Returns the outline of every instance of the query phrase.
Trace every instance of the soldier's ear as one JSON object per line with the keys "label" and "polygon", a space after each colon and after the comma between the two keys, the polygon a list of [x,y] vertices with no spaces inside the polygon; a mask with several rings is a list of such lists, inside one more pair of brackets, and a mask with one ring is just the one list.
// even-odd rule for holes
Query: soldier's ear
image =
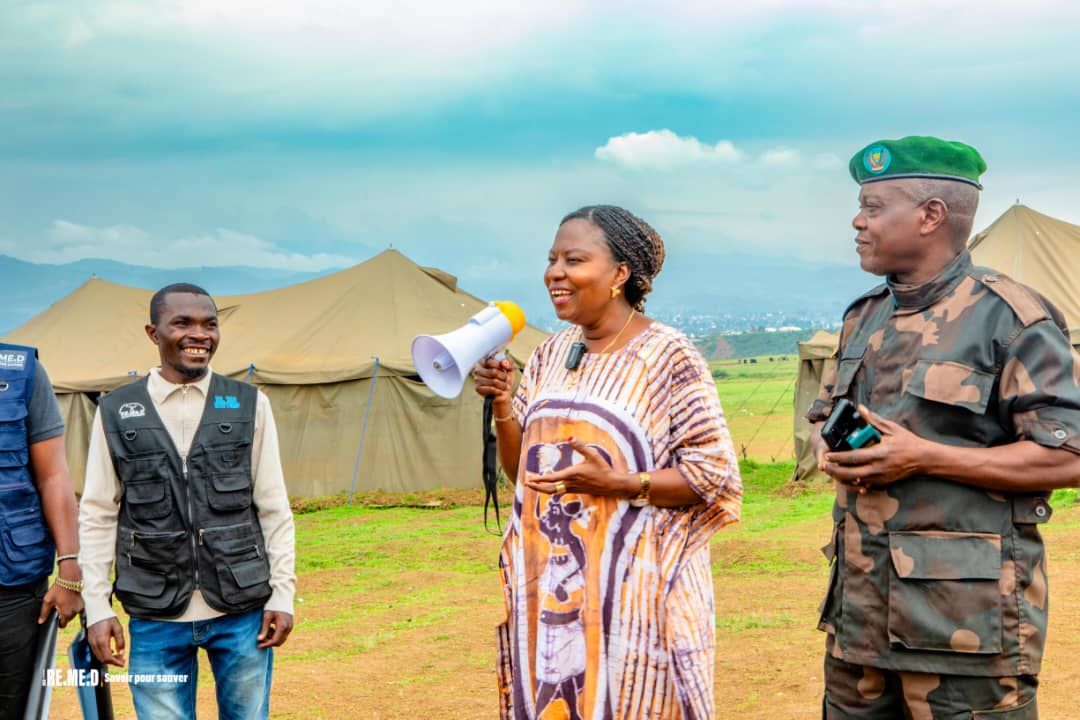
{"label": "soldier's ear", "polygon": [[156,331],[156,326],[152,324],[146,324],[145,327],[145,331],[150,340],[156,345],[160,344],[158,338]]}
{"label": "soldier's ear", "polygon": [[934,197],[925,201],[922,207],[923,218],[922,231],[924,235],[929,235],[934,233],[945,224],[948,216],[948,207],[944,200]]}

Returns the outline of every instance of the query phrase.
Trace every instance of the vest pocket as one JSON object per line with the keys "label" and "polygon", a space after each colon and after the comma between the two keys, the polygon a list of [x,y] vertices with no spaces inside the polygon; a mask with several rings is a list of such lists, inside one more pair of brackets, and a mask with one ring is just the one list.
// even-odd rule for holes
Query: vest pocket
{"label": "vest pocket", "polygon": [[127,563],[118,568],[115,588],[124,604],[132,603],[136,608],[153,611],[172,611],[181,587],[179,568],[186,568],[191,561],[186,531],[159,533],[146,533],[132,530],[126,554]]}
{"label": "vest pocket", "polygon": [[24,391],[25,379],[13,379],[5,381],[8,387],[0,396],[0,447],[0,467],[9,468],[22,468],[29,464],[29,452],[27,443],[25,419],[27,412]]}
{"label": "vest pocket", "polygon": [[[222,584],[222,588],[228,595],[230,599],[234,595],[232,588],[241,593],[247,592],[249,588],[269,582],[269,566],[262,558],[256,558],[247,561],[235,562],[224,567],[218,566],[218,577]],[[256,588],[257,592],[251,597],[257,597],[261,593],[261,588]]]}
{"label": "vest pocket", "polygon": [[8,523],[3,529],[2,535],[4,551],[10,561],[14,564],[32,563],[43,559],[55,552],[43,519],[35,508],[30,511],[6,518]]}
{"label": "vest pocket", "polygon": [[[250,475],[251,455],[251,446],[249,442],[240,441],[236,443],[212,445],[207,446],[205,450],[205,461],[207,471],[212,474],[242,472]],[[230,432],[237,432],[236,427]]]}
{"label": "vest pocket", "polygon": [[892,532],[889,537],[891,564],[889,591],[888,630],[890,642],[905,648],[971,654],[999,654],[1002,648],[1000,575],[1001,571],[1001,538],[998,534],[930,531],[926,532]]}
{"label": "vest pocket", "polygon": [[171,489],[169,483],[163,479],[130,481],[124,485],[124,495],[128,510],[133,520],[150,520],[159,519],[169,515],[172,509]]}
{"label": "vest pocket", "polygon": [[208,500],[210,505],[214,510],[227,512],[245,509],[251,505],[252,488],[250,474],[245,472],[235,472],[231,473],[213,473],[208,491]]}
{"label": "vest pocket", "polygon": [[115,583],[115,589],[124,600],[123,595],[138,595],[137,603],[139,607],[151,609],[164,609],[170,607],[175,593],[165,598],[165,593],[168,582],[167,574],[133,565],[127,568],[117,576]]}
{"label": "vest pocket", "polygon": [[209,551],[220,588],[220,598],[226,609],[247,608],[253,603],[268,599],[271,593],[268,583],[270,576],[269,564],[253,527],[249,522],[219,527],[204,528],[202,532],[203,540]]}

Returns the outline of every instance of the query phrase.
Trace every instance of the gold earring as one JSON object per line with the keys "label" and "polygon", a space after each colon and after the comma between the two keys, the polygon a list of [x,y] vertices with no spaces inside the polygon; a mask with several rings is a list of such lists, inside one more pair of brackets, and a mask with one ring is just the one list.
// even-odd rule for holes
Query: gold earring
{"label": "gold earring", "polygon": [[622,293],[621,287],[617,286],[612,286],[611,288],[610,295],[612,299],[616,298]]}

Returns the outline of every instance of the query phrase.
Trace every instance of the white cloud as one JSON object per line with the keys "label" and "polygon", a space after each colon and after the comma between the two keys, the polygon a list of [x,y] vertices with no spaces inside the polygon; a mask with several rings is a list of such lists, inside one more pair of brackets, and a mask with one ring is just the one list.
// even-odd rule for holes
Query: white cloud
{"label": "white cloud", "polygon": [[[692,136],[680,136],[667,128],[640,133],[631,132],[611,138],[594,152],[595,158],[623,167],[639,170],[669,170],[738,163],[746,159],[746,153],[726,139],[711,145],[703,142]],[[766,150],[756,160],[763,166],[789,166],[797,164],[802,157],[798,149],[780,145]]]}
{"label": "white cloud", "polygon": [[117,225],[100,228],[57,219],[41,240],[29,247],[6,238],[0,238],[0,253],[37,263],[60,264],[91,258],[104,258],[132,264],[161,268],[204,266],[246,266],[311,272],[352,265],[357,261],[345,256],[322,253],[307,255],[279,248],[253,235],[219,227],[211,233],[171,238],[159,237],[133,225]]}
{"label": "white cloud", "polygon": [[779,166],[795,164],[799,159],[799,152],[792,148],[783,146],[779,146],[763,152],[760,161],[763,165],[770,166]]}
{"label": "white cloud", "polygon": [[669,170],[680,167],[709,165],[739,161],[743,154],[730,141],[722,140],[713,145],[703,143],[693,136],[681,137],[667,128],[640,133],[630,132],[609,139],[605,145],[596,149],[594,154],[597,159],[634,169],[650,169]]}

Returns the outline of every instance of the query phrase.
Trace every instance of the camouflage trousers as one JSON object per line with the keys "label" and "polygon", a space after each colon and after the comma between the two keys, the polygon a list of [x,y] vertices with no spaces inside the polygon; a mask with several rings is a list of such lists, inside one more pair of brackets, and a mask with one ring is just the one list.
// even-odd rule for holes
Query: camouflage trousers
{"label": "camouflage trousers", "polygon": [[1038,680],[1035,676],[1001,677],[960,676],[886,670],[848,663],[826,654],[825,663],[825,691],[822,718],[828,720],[1037,720],[1036,691]]}

